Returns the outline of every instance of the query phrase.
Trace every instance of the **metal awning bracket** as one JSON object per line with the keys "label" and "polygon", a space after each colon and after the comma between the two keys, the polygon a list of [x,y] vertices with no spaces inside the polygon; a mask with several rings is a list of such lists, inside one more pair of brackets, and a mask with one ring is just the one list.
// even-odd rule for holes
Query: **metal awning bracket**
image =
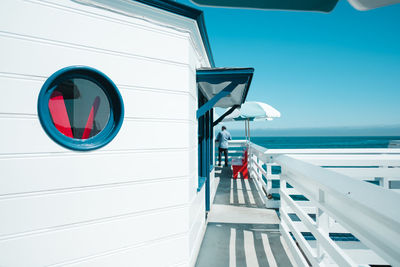
{"label": "metal awning bracket", "polygon": [[236,109],[240,107],[240,105],[235,105],[233,106],[222,115],[215,121],[213,123],[213,127],[214,127],[219,123],[227,116],[230,114]]}
{"label": "metal awning bracket", "polygon": [[207,111],[211,110],[218,101],[222,98],[231,94],[231,93],[236,87],[239,83],[233,82],[232,82],[222,90],[198,109],[196,113],[196,117],[199,118],[204,115]]}

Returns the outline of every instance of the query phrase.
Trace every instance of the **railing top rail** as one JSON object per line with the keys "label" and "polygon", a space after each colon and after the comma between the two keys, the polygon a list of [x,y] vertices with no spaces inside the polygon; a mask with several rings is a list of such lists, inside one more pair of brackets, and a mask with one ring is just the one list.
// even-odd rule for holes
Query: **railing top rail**
{"label": "railing top rail", "polygon": [[370,184],[330,170],[321,168],[290,156],[285,155],[281,155],[276,157],[274,161],[283,165],[287,171],[294,174],[298,177],[305,178],[312,181],[317,186],[333,193],[339,194],[346,199],[350,201],[355,201],[368,208],[373,210],[378,213],[382,213],[382,215],[391,219],[399,224],[399,230],[400,228],[400,210],[398,206],[400,202],[400,194],[391,191],[375,185]]}
{"label": "railing top rail", "polygon": [[[387,166],[396,167],[400,166],[400,155],[394,154],[318,154],[320,155],[312,154],[287,154],[294,158],[302,160],[316,165],[323,166],[378,166],[385,167]],[[269,154],[270,158],[273,155]]]}
{"label": "railing top rail", "polygon": [[340,148],[318,149],[270,149],[266,148],[245,140],[235,140],[229,142],[236,143],[242,143],[247,142],[255,150],[260,153],[264,153],[269,155],[286,154],[313,154],[317,155],[326,154],[345,154],[347,155],[360,154],[364,155],[369,154],[376,155],[385,154],[389,154],[400,155],[400,148]]}
{"label": "railing top rail", "polygon": [[229,145],[239,145],[246,144],[249,142],[246,140],[230,140],[228,141]]}
{"label": "railing top rail", "polygon": [[249,145],[250,151],[253,155],[254,154],[260,159],[265,162],[267,161],[267,159],[266,152],[269,150],[263,147],[250,142],[249,141]]}
{"label": "railing top rail", "polygon": [[250,146],[255,150],[260,151],[258,152],[264,153],[268,151],[268,149],[264,147],[258,145],[251,142],[249,142]]}
{"label": "railing top rail", "polygon": [[368,246],[376,251],[390,262],[400,263],[400,244],[398,241],[400,238],[400,210],[398,206],[400,202],[400,194],[329,170],[325,169],[292,157],[289,155],[278,155],[273,157],[274,161],[283,166],[283,171],[282,175],[287,178],[289,183],[293,183],[296,189],[298,190],[313,202],[327,212],[353,233]]}
{"label": "railing top rail", "polygon": [[[364,166],[400,166],[400,149],[394,148],[357,148],[335,149],[269,149],[249,142],[250,151],[256,157],[267,163],[276,163],[282,166],[282,172],[281,176],[294,186],[300,193],[305,195],[311,202],[326,212],[349,230],[366,245],[372,249],[390,263],[400,265],[400,230],[400,210],[397,206],[400,202],[400,194],[396,192],[347,176],[318,166]],[[388,168],[388,169],[397,171],[398,168]]]}
{"label": "railing top rail", "polygon": [[340,165],[342,164],[352,166],[358,166],[358,164],[365,166],[374,165],[375,162],[379,166],[400,166],[400,149],[394,148],[359,148],[337,149],[268,149],[250,142],[249,144],[252,153],[265,162],[271,162],[270,158],[279,155],[291,155],[294,157],[319,165]]}
{"label": "railing top rail", "polygon": [[349,154],[396,154],[400,155],[400,149],[396,148],[340,148],[331,148],[329,149],[267,149],[267,153],[272,155],[281,154]]}

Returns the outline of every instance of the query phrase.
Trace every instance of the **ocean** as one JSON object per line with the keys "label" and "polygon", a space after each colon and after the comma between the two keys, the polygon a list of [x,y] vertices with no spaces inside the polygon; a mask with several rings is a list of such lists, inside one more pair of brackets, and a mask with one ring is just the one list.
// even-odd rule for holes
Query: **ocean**
{"label": "ocean", "polygon": [[[266,148],[273,149],[300,149],[323,148],[381,148],[396,147],[400,148],[399,144],[400,136],[338,136],[330,137],[326,136],[316,137],[315,136],[309,137],[260,137],[251,137],[251,142]],[[235,139],[243,140],[245,137],[232,137]]]}
{"label": "ocean", "polygon": [[[310,137],[252,137],[250,141],[265,148],[274,149],[291,149],[336,148],[386,148],[391,147],[396,148],[400,148],[400,136],[337,136],[331,137],[325,136],[317,137],[314,136]],[[272,166],[272,174],[281,174],[281,166]],[[272,188],[279,188],[279,181],[276,180],[272,182]],[[297,195],[293,198],[296,200],[306,200],[305,196]],[[273,199],[278,200],[280,199],[279,194],[272,194]],[[232,137],[234,139],[244,140],[244,137]],[[237,156],[242,153],[232,153],[233,156]],[[379,181],[367,181],[375,184]],[[265,178],[263,177],[264,181],[266,182]]]}

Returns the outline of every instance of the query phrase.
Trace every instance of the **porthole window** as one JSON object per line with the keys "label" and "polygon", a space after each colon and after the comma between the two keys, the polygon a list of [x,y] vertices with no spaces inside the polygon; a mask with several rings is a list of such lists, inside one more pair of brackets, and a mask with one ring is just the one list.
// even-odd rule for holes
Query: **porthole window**
{"label": "porthole window", "polygon": [[39,119],[46,133],[57,143],[67,148],[75,150],[90,150],[102,147],[111,141],[118,132],[122,124],[124,114],[123,103],[120,93],[114,83],[104,74],[92,68],[77,66],[62,69],[50,76],[41,89],[38,100],[38,111]]}

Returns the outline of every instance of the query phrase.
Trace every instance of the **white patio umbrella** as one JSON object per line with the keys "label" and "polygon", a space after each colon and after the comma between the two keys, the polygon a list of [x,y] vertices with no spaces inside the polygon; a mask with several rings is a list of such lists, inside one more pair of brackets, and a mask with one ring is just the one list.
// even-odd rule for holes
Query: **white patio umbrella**
{"label": "white patio umbrella", "polygon": [[250,139],[250,126],[249,122],[254,120],[258,121],[263,120],[272,120],[281,116],[280,112],[271,106],[265,103],[259,102],[246,102],[239,108],[235,109],[232,113],[225,117],[222,121],[245,121],[245,132],[246,138]]}

